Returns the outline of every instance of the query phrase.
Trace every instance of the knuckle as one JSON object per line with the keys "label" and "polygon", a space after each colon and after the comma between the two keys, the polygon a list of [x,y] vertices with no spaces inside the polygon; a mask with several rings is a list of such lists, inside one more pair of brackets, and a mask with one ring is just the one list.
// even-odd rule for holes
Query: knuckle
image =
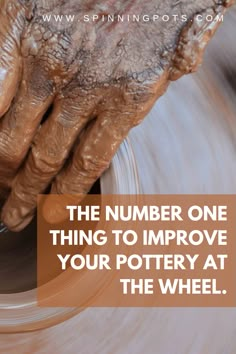
{"label": "knuckle", "polygon": [[54,28],[45,25],[41,17],[37,17],[31,23],[24,33],[22,43],[22,55],[26,60],[28,59],[29,63],[34,66],[40,67],[46,77],[50,80],[52,80],[56,88],[64,87],[71,79],[74,74],[74,68],[71,68],[71,64],[73,63],[77,50],[73,47],[70,36],[62,29]]}
{"label": "knuckle", "polygon": [[[163,83],[166,83],[168,79],[168,74],[163,71],[162,73],[156,74],[153,72],[146,75],[149,75],[149,79],[141,82],[136,80],[132,80],[128,86],[127,92],[126,95],[130,98],[130,102],[138,103],[140,102],[142,103],[147,101],[151,99],[155,96],[156,96],[160,85]],[[144,76],[147,74],[143,73],[140,75]]]}
{"label": "knuckle", "polygon": [[123,114],[123,118],[122,122],[130,123],[130,128],[137,125],[142,121],[144,117],[151,108],[155,102],[158,97],[164,92],[168,84],[167,80],[162,80],[159,85],[155,83],[153,84],[147,83],[149,84],[142,84],[142,85],[134,83],[128,87],[128,91],[124,93],[124,100],[125,104],[123,108],[124,112],[120,112]]}
{"label": "knuckle", "polygon": [[61,165],[64,157],[57,154],[51,153],[51,154],[44,151],[39,147],[37,146],[33,146],[31,150],[30,159],[29,166],[30,164],[31,173],[34,175],[41,175],[43,178],[42,174],[45,176],[50,176],[54,174],[59,169]]}
{"label": "knuckle", "polygon": [[[68,184],[65,178],[61,178],[61,176],[57,176],[52,186],[52,193],[55,194],[69,194],[73,192],[73,186],[72,184]],[[77,190],[75,190],[75,194],[77,191]],[[77,188],[78,189],[78,185]]]}
{"label": "knuckle", "polygon": [[76,169],[81,172],[89,173],[93,172],[94,173],[98,173],[99,176],[100,171],[101,171],[107,168],[109,164],[110,160],[105,156],[95,156],[92,154],[82,154],[78,160],[77,158],[77,162],[75,165]]}
{"label": "knuckle", "polygon": [[22,159],[22,154],[21,150],[17,148],[17,146],[8,135],[1,131],[0,136],[0,158],[1,164],[5,164],[7,166],[9,170],[18,168],[21,163]]}

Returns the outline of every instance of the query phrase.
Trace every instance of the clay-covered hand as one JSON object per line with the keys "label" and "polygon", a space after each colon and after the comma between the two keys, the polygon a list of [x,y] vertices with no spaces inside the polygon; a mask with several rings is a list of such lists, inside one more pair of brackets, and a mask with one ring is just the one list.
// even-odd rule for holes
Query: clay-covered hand
{"label": "clay-covered hand", "polygon": [[[87,193],[94,182],[108,166],[117,149],[132,127],[140,123],[155,102],[165,91],[170,81],[178,78],[185,73],[195,71],[201,60],[203,51],[207,43],[220,23],[217,19],[233,1],[209,0],[119,0],[84,1],[80,0],[36,0],[0,0],[0,185],[3,189],[10,188],[11,192],[2,210],[1,219],[12,231],[19,231],[29,223],[35,211],[37,194],[44,192],[50,184],[52,193]],[[135,14],[141,16],[159,14],[160,20],[138,22],[125,20],[110,22],[103,19],[110,14],[122,15]],[[161,16],[166,14],[170,17],[168,21],[162,20]],[[65,15],[73,15],[75,19],[68,19]],[[98,15],[98,19],[93,22],[93,15]],[[215,20],[209,21],[211,15]],[[58,19],[58,14],[63,16]]]}

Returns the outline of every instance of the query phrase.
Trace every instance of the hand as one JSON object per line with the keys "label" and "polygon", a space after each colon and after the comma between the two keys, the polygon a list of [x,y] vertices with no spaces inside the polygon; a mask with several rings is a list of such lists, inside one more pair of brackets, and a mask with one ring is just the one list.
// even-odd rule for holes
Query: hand
{"label": "hand", "polygon": [[[194,0],[185,1],[168,0],[104,1],[54,0],[49,2],[28,0],[2,0],[0,10],[1,29],[0,34],[0,123],[0,185],[2,189],[10,188],[11,192],[2,210],[1,219],[8,228],[14,231],[22,230],[31,220],[35,211],[37,194],[44,192],[50,184],[52,193],[87,193],[92,185],[108,166],[113,156],[131,128],[140,123],[156,101],[165,91],[170,80],[174,80],[186,73],[195,71],[201,61],[203,52],[207,43],[220,23],[219,21],[209,22],[205,20],[207,14],[214,16],[222,13],[234,1]],[[99,21],[83,22],[83,15],[101,14],[135,14],[178,14],[179,21],[170,16],[170,21],[111,23]],[[77,16],[74,22],[63,21],[59,23],[52,19],[48,22],[43,20],[43,14],[73,14]],[[187,22],[179,20],[183,13],[187,16]],[[202,22],[197,19],[197,14],[202,14]],[[42,121],[47,111],[47,118]]]}

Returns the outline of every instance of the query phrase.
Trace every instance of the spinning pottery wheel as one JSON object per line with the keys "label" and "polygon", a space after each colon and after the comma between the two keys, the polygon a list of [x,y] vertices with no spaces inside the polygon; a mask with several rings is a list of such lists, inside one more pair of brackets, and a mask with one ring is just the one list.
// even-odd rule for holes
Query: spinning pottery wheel
{"label": "spinning pottery wheel", "polygon": [[[236,89],[236,76],[235,65],[236,49],[232,44],[236,33],[235,24],[236,15],[233,10],[227,17],[208,49],[202,69],[196,74],[186,77],[171,85],[167,93],[160,99],[144,122],[133,130],[120,148],[109,169],[101,178],[101,193],[166,193],[170,194],[179,193],[236,193],[236,105],[235,101]],[[88,309],[81,312],[77,309],[40,309],[35,306],[35,240],[32,236],[36,231],[32,224],[23,248],[23,241],[14,236],[14,248],[3,239],[4,249],[17,260],[14,271],[9,269],[8,257],[2,257],[0,276],[5,278],[9,273],[9,280],[0,286],[0,331],[5,333],[0,336],[0,349],[2,353],[22,354],[27,353],[50,353],[54,350],[57,354],[92,353],[133,353],[200,354],[219,354],[235,352],[236,342],[234,337],[236,318],[236,310],[230,309]],[[9,334],[11,332],[22,332],[36,329],[41,331],[30,333]],[[60,324],[48,329],[43,329],[53,324]]]}

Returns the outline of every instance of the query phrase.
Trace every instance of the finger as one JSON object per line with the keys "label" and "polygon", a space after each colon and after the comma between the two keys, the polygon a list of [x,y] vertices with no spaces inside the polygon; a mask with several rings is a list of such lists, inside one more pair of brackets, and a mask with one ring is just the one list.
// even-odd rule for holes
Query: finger
{"label": "finger", "polygon": [[174,55],[169,77],[170,80],[174,81],[178,79],[185,74],[196,72],[199,67],[202,63],[204,53],[207,46],[210,40],[213,36],[217,30],[221,23],[219,20],[220,16],[223,16],[226,8],[220,7],[216,12],[212,9],[213,10],[207,10],[203,13],[206,15],[201,18],[206,18],[207,15],[212,18],[212,21],[210,22],[206,20],[200,20],[199,15],[195,15],[191,21],[184,27],[180,35],[179,42]]}
{"label": "finger", "polygon": [[37,130],[41,120],[48,108],[52,102],[53,98],[52,92],[47,91],[43,89],[38,92],[31,85],[28,80],[23,80],[16,98],[10,109],[0,122],[0,185],[9,185],[16,172],[24,159],[28,151],[33,138]]}
{"label": "finger", "polygon": [[61,169],[65,162],[79,134],[86,124],[90,115],[89,111],[84,109],[82,114],[78,117],[79,111],[75,109],[71,108],[71,102],[61,101],[54,102],[54,108],[52,114],[42,126],[36,136],[32,145],[31,151],[24,166],[17,175],[12,186],[12,191],[2,211],[2,219],[9,229],[16,231],[25,227],[30,222],[35,210],[37,199],[37,195],[44,192],[47,187],[55,176]]}
{"label": "finger", "polygon": [[15,95],[20,78],[22,65],[20,53],[19,49],[20,45],[20,38],[25,24],[24,15],[25,8],[18,2],[10,3],[5,0],[2,1],[0,9],[0,20],[1,24],[0,31],[0,117],[3,116],[10,106],[12,100]]}
{"label": "finger", "polygon": [[56,223],[61,221],[66,218],[66,205],[71,202],[71,196],[73,201],[78,203],[83,199],[83,195],[88,192],[95,182],[108,167],[112,158],[117,150],[120,144],[127,135],[130,129],[133,125],[133,122],[128,115],[124,116],[120,115],[116,112],[108,112],[98,117],[96,121],[91,125],[87,132],[83,136],[80,143],[75,151],[73,158],[68,167],[60,173],[53,184],[51,193],[56,194],[64,194],[68,195],[56,208],[51,205],[51,200],[47,198],[43,209],[45,219],[51,223]]}
{"label": "finger", "polygon": [[2,44],[3,40],[1,38],[0,43],[0,117],[2,117],[9,108],[13,98],[15,95],[17,89],[17,85],[20,79],[21,69],[21,59],[18,53],[16,48],[9,48],[9,44],[3,43]]}

